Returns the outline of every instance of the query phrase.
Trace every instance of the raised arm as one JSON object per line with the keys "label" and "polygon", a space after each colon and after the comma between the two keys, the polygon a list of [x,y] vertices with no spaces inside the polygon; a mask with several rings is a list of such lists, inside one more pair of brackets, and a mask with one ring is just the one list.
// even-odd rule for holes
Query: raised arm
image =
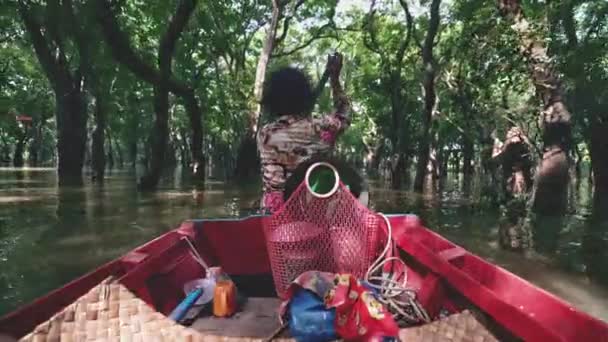
{"label": "raised arm", "polygon": [[329,143],[334,143],[339,135],[349,126],[351,121],[350,116],[351,108],[349,98],[345,95],[339,78],[342,65],[342,55],[337,53],[334,55],[328,57],[326,71],[329,75],[334,105],[334,111],[320,119],[319,126],[320,132],[322,139]]}

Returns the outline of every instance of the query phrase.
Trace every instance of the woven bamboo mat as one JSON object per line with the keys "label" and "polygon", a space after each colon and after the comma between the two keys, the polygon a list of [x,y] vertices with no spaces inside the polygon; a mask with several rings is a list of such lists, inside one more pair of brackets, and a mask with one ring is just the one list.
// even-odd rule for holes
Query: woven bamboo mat
{"label": "woven bamboo mat", "polygon": [[[171,342],[175,341],[198,342],[244,342],[265,341],[260,338],[219,336],[199,332],[176,323],[153,309],[122,285],[110,279],[106,279],[94,288],[47,321],[39,325],[30,333],[19,341],[36,342],[64,341],[68,342],[91,341],[112,341],[131,342],[156,341]],[[400,332],[400,341],[411,341],[488,342],[497,340],[467,311],[420,327],[404,329]],[[274,341],[291,342],[296,340],[285,338],[279,338]]]}
{"label": "woven bamboo mat", "polygon": [[420,341],[431,342],[437,342],[441,341],[450,342],[491,342],[498,341],[470,312],[465,310],[463,312],[449,316],[443,319],[417,327],[402,329],[399,335],[400,341],[416,342]]}
{"label": "woven bamboo mat", "polygon": [[[36,327],[34,331],[20,340],[30,342],[71,341],[134,341],[157,341],[170,342],[174,341],[201,342],[234,342],[263,341],[259,339],[230,337],[202,334],[194,330],[178,324],[153,309],[122,285],[107,279],[47,321]],[[284,339],[283,341],[293,341]]]}

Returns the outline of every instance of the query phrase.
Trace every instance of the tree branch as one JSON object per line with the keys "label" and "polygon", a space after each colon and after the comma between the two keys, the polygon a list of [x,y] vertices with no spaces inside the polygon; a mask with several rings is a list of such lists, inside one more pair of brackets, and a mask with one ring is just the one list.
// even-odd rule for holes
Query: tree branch
{"label": "tree branch", "polygon": [[19,13],[24,23],[24,25],[31,38],[34,49],[42,67],[50,82],[55,86],[62,82],[61,71],[57,64],[57,60],[53,56],[46,40],[41,31],[41,25],[36,20],[30,11],[30,10],[23,2],[19,2]]}
{"label": "tree branch", "polygon": [[[121,29],[113,13],[111,3],[107,0],[96,0],[98,17],[97,18],[101,26],[104,37],[110,48],[112,55],[117,61],[125,66],[139,78],[154,86],[160,84],[162,78],[159,70],[148,64],[136,54],[127,35]],[[184,94],[189,91],[189,87],[171,77],[167,79],[171,92]]]}
{"label": "tree branch", "polygon": [[281,34],[278,38],[275,39],[275,46],[277,46],[283,42],[287,35],[289,28],[290,21],[291,21],[297,12],[299,8],[303,5],[306,0],[299,0],[294,7],[293,11],[290,16],[284,18],[283,23],[283,30]]}
{"label": "tree branch", "polygon": [[160,41],[158,58],[159,62],[159,67],[161,72],[161,76],[167,78],[171,75],[171,62],[175,51],[176,45],[196,6],[196,0],[181,0],[178,5],[175,15],[171,18],[166,31]]}
{"label": "tree branch", "polygon": [[364,24],[366,27],[369,34],[369,41],[368,38],[364,31],[363,36],[363,42],[366,47],[371,51],[383,57],[383,55],[379,47],[379,45],[376,39],[375,32],[373,27],[373,23],[375,11],[374,9],[376,1],[372,0],[370,4],[370,8],[367,20]]}
{"label": "tree branch", "polygon": [[422,51],[423,56],[423,60],[430,61],[434,58],[432,54],[435,38],[437,34],[439,26],[439,9],[441,0],[433,0],[431,4],[429,27],[425,39]]}
{"label": "tree branch", "polygon": [[409,9],[409,7],[406,1],[407,0],[399,0],[400,4],[404,11],[406,16],[406,19],[408,27],[412,25],[412,36],[417,46],[422,50],[422,45],[416,33],[416,29],[413,25],[414,24],[414,20]]}
{"label": "tree branch", "polygon": [[80,84],[84,76],[92,80],[93,83],[97,84],[98,80],[97,74],[93,72],[93,65],[91,61],[90,46],[90,42],[88,42],[84,34],[85,31],[78,17],[74,13],[73,3],[72,0],[63,0],[63,11],[65,16],[68,20],[71,27],[70,28],[73,33],[79,56],[79,65],[76,73],[75,80]]}
{"label": "tree branch", "polygon": [[332,38],[336,36],[328,35],[322,35],[322,34],[328,27],[332,27],[330,23],[328,23],[319,28],[315,34],[308,40],[301,45],[294,48],[290,50],[284,52],[276,53],[272,54],[271,57],[282,57],[290,55],[307,47],[311,44],[316,40],[324,38]]}
{"label": "tree branch", "polygon": [[401,44],[397,53],[397,61],[398,65],[401,65],[404,55],[413,33],[414,28],[413,27],[413,19],[409,10],[406,0],[399,0],[401,5],[404,10],[406,17],[406,24],[407,30],[406,39],[402,40]]}
{"label": "tree branch", "polygon": [[573,17],[573,4],[571,0],[566,0],[564,4],[562,5],[561,10],[561,14],[564,31],[568,41],[569,48],[574,49],[578,46],[578,39],[576,33],[576,24]]}

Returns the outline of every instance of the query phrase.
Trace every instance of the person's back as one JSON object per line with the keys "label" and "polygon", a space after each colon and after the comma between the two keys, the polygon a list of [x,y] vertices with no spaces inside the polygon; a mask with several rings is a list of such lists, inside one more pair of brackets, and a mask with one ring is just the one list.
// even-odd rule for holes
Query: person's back
{"label": "person's back", "polygon": [[328,69],[334,102],[335,112],[320,118],[312,118],[311,114],[315,100],[312,89],[306,76],[299,70],[292,68],[285,68],[272,73],[265,86],[262,104],[267,112],[276,119],[262,128],[258,133],[257,143],[261,161],[264,195],[262,201],[262,207],[274,212],[283,202],[282,194],[286,180],[300,163],[314,156],[329,152],[333,149],[336,139],[350,123],[349,113],[350,107],[348,99],[343,93],[339,78],[342,62],[341,55],[336,55],[328,60]]}

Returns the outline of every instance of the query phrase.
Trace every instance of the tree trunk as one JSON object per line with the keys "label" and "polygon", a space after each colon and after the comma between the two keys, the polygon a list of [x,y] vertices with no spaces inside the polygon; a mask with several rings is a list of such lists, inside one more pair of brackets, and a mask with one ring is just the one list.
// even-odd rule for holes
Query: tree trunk
{"label": "tree trunk", "polygon": [[135,138],[130,141],[129,140],[128,147],[129,155],[131,159],[131,168],[135,168],[137,164],[138,151],[137,144],[137,139]]}
{"label": "tree trunk", "polygon": [[438,179],[440,175],[439,176],[440,170],[440,160],[439,149],[440,151],[438,133],[434,132],[432,136],[432,141],[429,150],[429,158],[427,167],[427,171],[432,177],[433,182]]}
{"label": "tree trunk", "polygon": [[109,135],[106,136],[107,141],[108,149],[107,157],[108,167],[110,170],[114,168],[114,148],[113,144],[114,145]]}
{"label": "tree trunk", "polygon": [[260,114],[261,114],[261,106],[259,105],[263,96],[263,88],[265,80],[267,68],[273,51],[275,47],[275,43],[278,25],[281,14],[281,5],[279,4],[279,0],[272,0],[273,7],[271,20],[269,28],[265,38],[264,44],[256,69],[256,74],[254,84],[254,96],[258,105],[255,111],[249,112],[248,133],[253,136],[256,132]]}
{"label": "tree trunk", "polygon": [[121,170],[124,166],[124,161],[123,152],[121,147],[118,141],[113,135],[109,135],[110,142],[111,141],[112,141],[114,145],[117,157],[118,166]]}
{"label": "tree trunk", "polygon": [[606,153],[608,146],[608,120],[593,126],[591,133],[591,143],[590,148],[593,177],[594,182],[593,203],[593,213],[588,221],[586,229],[582,241],[582,252],[587,268],[587,272],[591,278],[604,285],[608,285],[608,275],[606,272],[606,260],[608,260],[608,153]]}
{"label": "tree trunk", "polygon": [[13,158],[13,166],[15,167],[19,167],[19,168],[24,166],[24,160],[23,155],[25,148],[26,145],[29,139],[29,131],[28,127],[25,127],[24,130],[19,138],[15,147]]}
{"label": "tree trunk", "polygon": [[389,74],[390,79],[389,83],[390,87],[391,113],[391,140],[393,160],[391,164],[391,187],[394,189],[401,189],[405,175],[405,162],[403,134],[402,126],[403,116],[403,101],[401,91],[401,68],[399,63],[394,70]]}
{"label": "tree trunk", "polygon": [[62,91],[56,92],[57,113],[56,116],[58,133],[57,140],[58,166],[57,164],[59,186],[83,185],[82,171],[84,160],[86,145],[86,124],[87,118],[86,109],[86,105],[83,94],[79,89],[71,89],[67,93]]}
{"label": "tree trunk", "polygon": [[[80,64],[77,72],[71,73],[66,55],[62,49],[50,49],[46,35],[42,32],[48,32],[49,27],[42,27],[29,4],[25,2],[19,2],[19,12],[32,41],[38,60],[51,84],[55,93],[56,103],[57,149],[58,158],[57,165],[58,182],[60,186],[71,185],[82,185],[83,181],[82,174],[87,137],[86,126],[87,117],[86,104],[82,90],[83,76],[82,72],[88,63],[85,55],[80,56]],[[66,7],[70,12],[74,9]],[[55,37],[60,40],[64,37]]]}
{"label": "tree trunk", "polygon": [[406,159],[404,153],[400,153],[395,155],[391,164],[391,188],[396,189],[400,189],[405,182],[406,174]]}
{"label": "tree trunk", "polygon": [[537,36],[525,17],[519,0],[499,0],[499,7],[503,15],[513,20],[512,28],[518,34],[520,51],[526,59],[537,94],[542,100],[544,107],[540,115],[540,120],[543,132],[543,155],[538,165],[533,196],[533,210],[538,214],[562,217],[567,208],[569,173],[569,159],[568,155],[571,144],[571,116],[564,102],[562,92],[562,85],[556,73],[552,67],[543,38]]}
{"label": "tree trunk", "polygon": [[92,180],[97,182],[103,185],[105,172],[106,163],[104,145],[105,136],[106,116],[105,98],[98,90],[95,98],[94,127],[92,135],[91,156],[93,174],[92,175]]}
{"label": "tree trunk", "polygon": [[429,157],[431,141],[431,128],[433,113],[436,101],[435,84],[435,63],[433,55],[433,49],[435,42],[435,37],[438,31],[439,23],[440,19],[439,14],[439,9],[441,0],[433,0],[431,4],[429,27],[422,50],[422,57],[424,68],[423,84],[424,92],[424,111],[422,121],[422,136],[420,142],[418,154],[418,161],[414,186],[414,191],[423,192],[424,183],[427,173],[427,168],[429,161]]}
{"label": "tree trunk", "polygon": [[278,25],[281,15],[281,8],[278,0],[272,0],[273,5],[272,16],[269,28],[265,38],[264,45],[257,64],[254,85],[254,96],[257,104],[255,110],[249,111],[248,115],[247,130],[239,145],[237,155],[235,173],[235,177],[237,181],[242,182],[251,180],[258,176],[260,171],[256,139],[256,135],[258,124],[262,109],[260,104],[263,96],[263,90],[266,72],[272,53],[274,49]]}
{"label": "tree trunk", "polygon": [[151,152],[149,166],[144,176],[140,179],[139,188],[142,190],[154,190],[158,184],[163,170],[165,154],[167,147],[169,131],[168,122],[169,96],[167,87],[162,85],[154,87],[154,101],[155,117],[154,124],[151,136]]}
{"label": "tree trunk", "polygon": [[[145,190],[154,189],[160,179],[168,140],[168,95],[169,91],[185,100],[185,104],[191,121],[193,133],[192,150],[197,156],[195,172],[197,178],[202,179],[199,165],[202,160],[202,121],[200,107],[196,101],[194,94],[195,89],[175,79],[172,73],[172,62],[177,43],[181,35],[196,7],[197,0],[182,0],[178,2],[175,15],[171,17],[166,30],[160,40],[158,51],[158,70],[141,59],[130,44],[129,37],[121,30],[112,10],[112,3],[107,0],[96,0],[99,21],[106,41],[111,47],[114,58],[124,65],[140,78],[153,86],[155,95],[154,104],[156,116],[152,136],[152,154],[149,168],[140,181],[140,189]],[[157,136],[161,133],[165,136]]]}
{"label": "tree trunk", "polygon": [[462,138],[463,140],[463,182],[465,185],[465,187],[471,184],[471,181],[474,171],[473,161],[474,157],[474,143],[471,138],[467,134],[463,134]]}
{"label": "tree trunk", "polygon": [[603,220],[608,220],[608,135],[608,122],[603,122],[593,126],[591,133],[591,144],[590,146],[591,162],[594,178],[594,190],[593,195],[594,211],[594,215],[601,218]]}
{"label": "tree trunk", "polygon": [[[577,52],[572,54],[568,64],[569,77],[574,80],[573,99],[574,112],[589,112],[593,113],[588,127],[584,130],[590,150],[592,170],[588,179],[594,181],[593,201],[594,205],[594,222],[608,220],[608,159],[606,151],[608,144],[608,113],[601,111],[602,106],[598,100],[600,96],[595,88],[589,86],[588,75],[585,69],[585,47],[579,46],[576,22],[574,16],[576,3],[572,1],[562,1],[561,17],[565,34],[567,38],[569,51]],[[578,148],[573,146],[577,157],[575,166],[577,182],[581,182],[581,169],[582,155]],[[586,105],[576,106],[580,103]]]}
{"label": "tree trunk", "polygon": [[30,166],[35,167],[39,166],[40,158],[40,151],[42,143],[43,135],[43,129],[46,122],[49,116],[43,116],[38,123],[36,123],[33,129],[33,134],[32,141],[29,148],[29,162]]}
{"label": "tree trunk", "polygon": [[203,152],[203,124],[201,119],[202,115],[198,102],[193,90],[183,96],[184,104],[189,118],[192,131],[190,151],[191,151],[191,162],[193,179],[197,182],[203,182],[205,177],[205,167]]}

